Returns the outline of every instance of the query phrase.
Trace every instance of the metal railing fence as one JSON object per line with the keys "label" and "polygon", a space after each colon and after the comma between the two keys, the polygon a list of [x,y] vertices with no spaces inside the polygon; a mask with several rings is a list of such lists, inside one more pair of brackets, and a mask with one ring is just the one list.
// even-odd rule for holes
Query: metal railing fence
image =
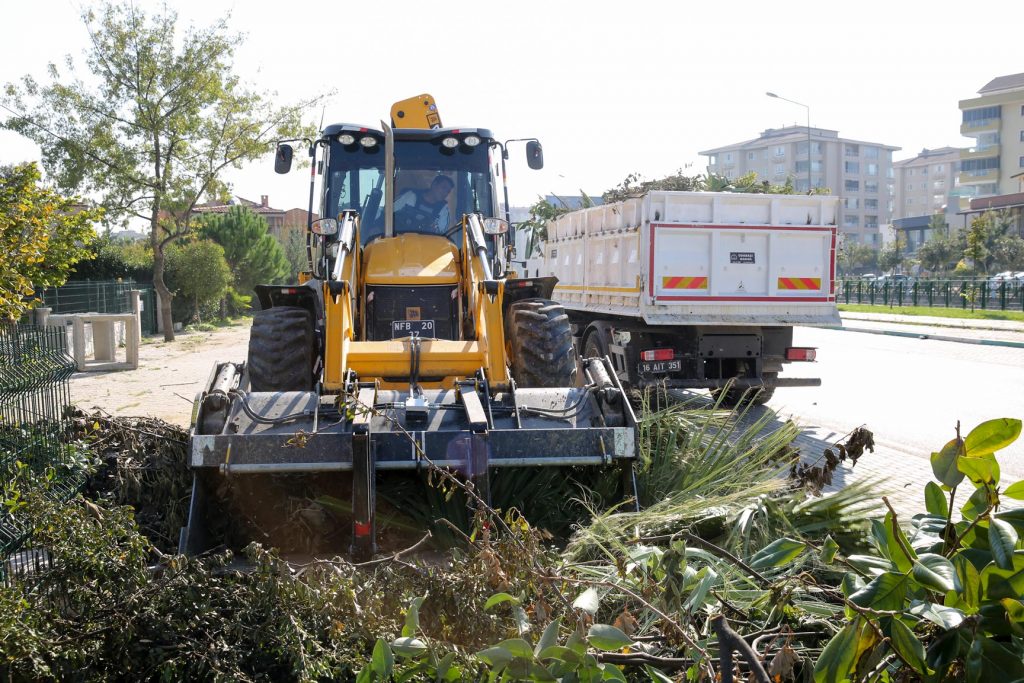
{"label": "metal railing fence", "polygon": [[898,282],[878,282],[867,280],[853,279],[838,281],[836,291],[837,303],[888,306],[912,306],[994,310],[1024,310],[1024,283],[1012,280],[1005,280],[995,284],[985,280],[923,280],[910,283]]}
{"label": "metal railing fence", "polygon": [[154,287],[149,284],[140,284],[129,279],[125,280],[93,281],[70,281],[59,287],[45,289],[41,295],[43,303],[39,305],[51,308],[52,314],[93,313],[130,313],[128,294],[131,290],[140,290],[142,309],[140,317],[142,335],[154,334],[156,330],[156,299]]}

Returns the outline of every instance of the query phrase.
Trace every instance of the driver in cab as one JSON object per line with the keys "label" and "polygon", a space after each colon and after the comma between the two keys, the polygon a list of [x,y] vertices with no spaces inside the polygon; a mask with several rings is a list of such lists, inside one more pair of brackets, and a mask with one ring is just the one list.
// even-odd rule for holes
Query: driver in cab
{"label": "driver in cab", "polygon": [[[447,199],[455,183],[445,175],[438,175],[433,179],[429,188],[425,190],[413,189],[403,192],[395,202],[394,209],[396,214],[405,209],[415,209],[424,213],[433,219],[429,225],[435,229],[437,233],[443,235],[450,225],[450,212]],[[427,228],[427,224],[420,227]]]}

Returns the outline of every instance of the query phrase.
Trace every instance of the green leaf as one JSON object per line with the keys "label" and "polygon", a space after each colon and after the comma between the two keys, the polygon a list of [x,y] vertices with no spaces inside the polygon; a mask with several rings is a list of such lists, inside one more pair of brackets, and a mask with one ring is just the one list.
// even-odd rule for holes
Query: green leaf
{"label": "green leaf", "polygon": [[564,662],[571,664],[578,664],[581,660],[580,654],[565,646],[552,645],[543,649],[536,655],[537,659],[544,661],[551,659]]}
{"label": "green leaf", "polygon": [[922,675],[931,673],[925,662],[925,651],[923,645],[910,628],[898,619],[893,619],[891,623],[890,636],[892,646],[894,650],[906,664]]}
{"label": "green leaf", "polygon": [[763,548],[752,556],[749,565],[754,568],[763,568],[778,567],[791,562],[805,550],[807,544],[787,538],[781,538]]}
{"label": "green leaf", "polygon": [[972,643],[966,659],[967,683],[990,683],[996,681],[1016,681],[1024,676],[1024,664],[1019,653],[1015,653],[997,642],[984,636],[978,635]]}
{"label": "green leaf", "polygon": [[998,600],[1004,598],[1019,599],[1024,593],[1024,551],[1015,551],[1011,557],[1012,569],[1006,569],[999,567],[994,563],[987,565],[980,574],[981,585],[984,592],[984,597],[988,600]]}
{"label": "green leaf", "polygon": [[534,650],[535,655],[539,656],[541,652],[552,646],[557,645],[559,632],[561,624],[561,618],[559,617],[552,621],[544,630]]}
{"label": "green leaf", "polygon": [[644,670],[648,677],[651,683],[674,683],[674,680],[657,669],[645,664],[644,666]]}
{"label": "green leaf", "polygon": [[622,683],[628,683],[623,673],[619,669],[618,667],[612,664],[603,664],[599,666],[602,673],[602,681],[619,681]]}
{"label": "green leaf", "polygon": [[573,603],[573,607],[585,611],[592,615],[597,613],[599,606],[599,596],[596,590],[592,587],[587,589],[576,598]]}
{"label": "green leaf", "polygon": [[894,564],[889,560],[872,555],[851,555],[847,557],[847,561],[859,570],[866,572],[874,570],[889,571],[894,569]]}
{"label": "green leaf", "polygon": [[485,611],[496,605],[506,602],[511,602],[517,605],[520,605],[520,600],[508,593],[500,592],[490,596],[485,603],[484,608]]}
{"label": "green leaf", "polygon": [[519,638],[504,640],[496,646],[509,652],[513,657],[517,657],[529,660],[533,658],[533,650],[528,642]]}
{"label": "green leaf", "polygon": [[984,484],[997,485],[1000,477],[1000,470],[999,465],[992,453],[987,455],[971,458],[959,458],[957,465],[958,469],[970,478],[972,482],[977,485]]}
{"label": "green leaf", "polygon": [[929,481],[925,487],[925,502],[927,511],[931,514],[939,516],[944,518],[948,516],[948,502],[944,491],[934,482]]}
{"label": "green leaf", "polygon": [[907,612],[915,616],[929,621],[947,630],[956,628],[962,623],[965,616],[960,610],[935,603],[920,601],[913,601]]}
{"label": "green leaf", "polygon": [[520,636],[524,636],[531,630],[531,626],[529,618],[525,610],[519,605],[514,605],[512,608],[513,617],[515,621]]}
{"label": "green leaf", "polygon": [[616,651],[631,645],[634,641],[622,631],[614,626],[603,624],[595,624],[589,628],[587,638],[589,643],[595,648],[606,651]]}
{"label": "green leaf", "polygon": [[913,565],[912,576],[921,585],[934,591],[944,593],[954,589],[954,577],[955,571],[952,563],[943,556],[929,553],[922,553]]}
{"label": "green leaf", "polygon": [[985,512],[989,507],[992,495],[987,486],[983,485],[975,489],[975,490],[961,508],[961,513],[964,518],[972,521]]}
{"label": "green leaf", "polygon": [[408,609],[406,615],[405,623],[402,630],[402,636],[410,638],[415,636],[419,628],[419,609],[425,600],[425,596],[413,598]]}
{"label": "green leaf", "polygon": [[392,641],[390,645],[393,652],[402,657],[411,658],[418,657],[425,653],[428,649],[427,645],[422,640],[412,637],[401,637]]}
{"label": "green leaf", "polygon": [[888,557],[892,560],[900,572],[910,571],[917,557],[902,529],[898,525],[892,512],[887,512],[882,525],[882,532]]}
{"label": "green leaf", "polygon": [[961,552],[953,556],[953,564],[955,569],[954,582],[954,590],[961,601],[974,612],[980,606],[982,586],[980,574],[975,566]]}
{"label": "green leaf", "polygon": [[1013,483],[1002,491],[1002,494],[1010,498],[1017,500],[1024,500],[1024,480]]}
{"label": "green leaf", "polygon": [[963,480],[964,476],[957,467],[957,461],[960,455],[962,443],[954,438],[942,448],[940,452],[931,454],[931,463],[934,475],[939,482],[951,488],[957,485]]}
{"label": "green leaf", "polygon": [[387,679],[392,675],[394,666],[394,658],[391,649],[383,639],[378,638],[374,647],[371,660],[371,669],[382,679]]}
{"label": "green leaf", "polygon": [[859,618],[848,624],[826,644],[815,665],[814,674],[814,683],[842,683],[848,679],[854,668],[856,661],[860,620]]}
{"label": "green leaf", "polygon": [[995,452],[1014,442],[1021,435],[1022,423],[1020,419],[1000,418],[984,422],[973,429],[964,440],[965,455],[970,458],[981,457]]}
{"label": "green leaf", "polygon": [[860,590],[851,595],[849,599],[859,606],[885,611],[902,609],[907,591],[907,580],[904,574],[892,572],[886,572],[876,577]]}
{"label": "green leaf", "polygon": [[839,547],[830,534],[829,536],[828,534],[822,544],[819,554],[819,560],[825,564],[832,564]]}
{"label": "green leaf", "polygon": [[476,657],[498,670],[505,666],[513,659],[513,655],[507,650],[500,647],[491,647],[476,653]]}
{"label": "green leaf", "polygon": [[453,667],[457,652],[450,652],[440,659],[436,667],[437,679],[442,681],[449,680],[458,680],[458,670]]}
{"label": "green leaf", "polygon": [[989,523],[989,532],[988,539],[995,562],[1001,569],[1013,569],[1013,556],[1018,540],[1017,532],[1012,525],[1007,522],[997,519],[991,519]]}

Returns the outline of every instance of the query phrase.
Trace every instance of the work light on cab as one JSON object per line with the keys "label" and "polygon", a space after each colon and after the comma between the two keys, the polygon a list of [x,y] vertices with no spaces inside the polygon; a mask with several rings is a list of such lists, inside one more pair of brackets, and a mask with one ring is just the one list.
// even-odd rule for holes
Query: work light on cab
{"label": "work light on cab", "polygon": [[356,140],[355,136],[351,134],[347,133],[343,133],[338,135],[337,139],[340,144],[347,146],[354,144]]}

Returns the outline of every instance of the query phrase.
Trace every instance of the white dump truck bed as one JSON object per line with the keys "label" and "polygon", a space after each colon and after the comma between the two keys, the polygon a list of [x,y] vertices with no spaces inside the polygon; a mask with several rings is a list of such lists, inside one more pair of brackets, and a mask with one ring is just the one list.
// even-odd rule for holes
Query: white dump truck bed
{"label": "white dump truck bed", "polygon": [[653,325],[839,325],[834,288],[838,197],[822,196],[654,191],[640,197],[568,213],[549,224],[540,274],[559,278],[553,297],[569,309],[608,315],[638,317]]}

